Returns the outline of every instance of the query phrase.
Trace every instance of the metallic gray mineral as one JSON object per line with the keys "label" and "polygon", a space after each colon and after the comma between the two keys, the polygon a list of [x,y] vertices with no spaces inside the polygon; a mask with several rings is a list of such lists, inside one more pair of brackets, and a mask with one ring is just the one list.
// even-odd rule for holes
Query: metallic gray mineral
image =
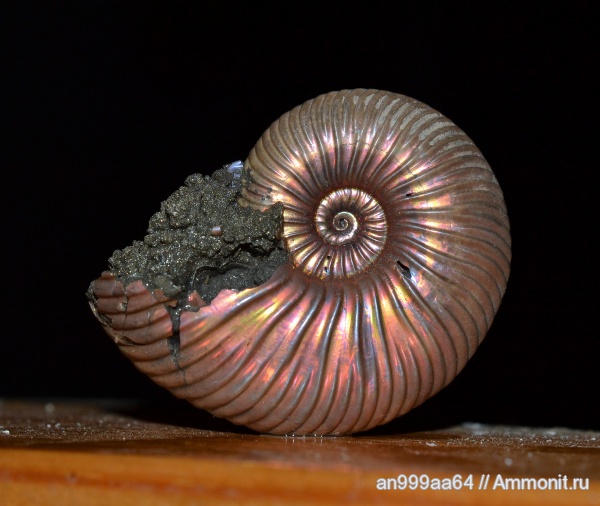
{"label": "metallic gray mineral", "polygon": [[[195,289],[205,302],[210,303],[222,289],[240,290],[260,285],[269,279],[277,267],[288,261],[288,255],[280,240],[282,225],[283,207],[279,203],[264,212],[247,207],[240,207],[237,202],[241,187],[240,180],[241,162],[236,162],[218,170],[211,176],[196,174],[189,176],[182,187],[176,191],[161,205],[160,210],[150,218],[148,232],[143,241],[134,241],[132,245],[114,252],[109,261],[111,272],[125,284],[140,279],[150,288],[161,288],[168,297],[184,297]],[[87,296],[94,297],[89,291]]]}

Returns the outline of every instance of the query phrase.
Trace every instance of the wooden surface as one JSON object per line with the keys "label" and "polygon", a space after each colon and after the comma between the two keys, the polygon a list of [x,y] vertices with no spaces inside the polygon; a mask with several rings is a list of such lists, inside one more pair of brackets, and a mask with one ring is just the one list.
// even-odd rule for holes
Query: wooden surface
{"label": "wooden surface", "polygon": [[[90,505],[287,504],[413,504],[436,505],[471,504],[600,504],[600,433],[558,429],[488,426],[469,424],[430,431],[396,435],[367,435],[333,438],[301,438],[258,435],[241,429],[225,432],[199,429],[194,420],[165,423],[168,413],[152,413],[124,403],[73,403],[0,401],[0,505]],[[430,489],[378,490],[378,483],[391,484],[399,475],[427,476],[430,482]],[[498,484],[514,487],[528,485],[521,478],[531,478],[529,486],[543,486],[550,477],[560,480],[562,490],[503,490]],[[459,490],[432,490],[431,486],[449,486],[458,474],[463,483],[472,475],[472,489],[465,485]],[[589,479],[589,490],[569,490],[574,478]],[[489,480],[485,490],[478,487],[488,474]],[[505,478],[520,478],[511,483]]]}

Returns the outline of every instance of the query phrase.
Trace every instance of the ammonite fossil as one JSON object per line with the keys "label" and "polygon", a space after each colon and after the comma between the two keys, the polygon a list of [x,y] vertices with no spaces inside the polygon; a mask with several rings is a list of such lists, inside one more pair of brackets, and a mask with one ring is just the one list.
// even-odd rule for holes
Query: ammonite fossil
{"label": "ammonite fossil", "polygon": [[179,397],[218,416],[267,434],[332,435],[355,433],[385,423],[415,407],[443,388],[460,372],[488,331],[506,289],[511,255],[509,224],[502,192],[486,160],[466,134],[443,115],[415,99],[385,91],[358,89],[326,93],[286,113],[267,129],[245,161],[228,165],[211,178],[195,174],[164,204],[151,221],[147,238],[113,255],[110,269],[91,285],[88,294],[93,311],[125,355],[144,373]]}

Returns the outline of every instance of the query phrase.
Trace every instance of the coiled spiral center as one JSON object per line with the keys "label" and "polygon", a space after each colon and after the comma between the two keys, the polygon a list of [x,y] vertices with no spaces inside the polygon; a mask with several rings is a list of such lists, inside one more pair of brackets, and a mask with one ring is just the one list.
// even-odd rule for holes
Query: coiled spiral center
{"label": "coiled spiral center", "polygon": [[333,217],[331,230],[327,223],[318,223],[319,231],[320,235],[325,238],[330,243],[340,245],[352,240],[356,233],[359,227],[359,223],[357,217],[352,212],[344,211],[340,211]]}
{"label": "coiled spiral center", "polygon": [[387,234],[387,224],[384,211],[380,204],[367,192],[354,188],[344,188],[333,192],[324,197],[318,205],[315,215],[315,225],[320,246],[311,252],[309,261],[305,263],[305,269],[322,277],[338,277],[351,276],[363,270],[377,258],[384,246]]}

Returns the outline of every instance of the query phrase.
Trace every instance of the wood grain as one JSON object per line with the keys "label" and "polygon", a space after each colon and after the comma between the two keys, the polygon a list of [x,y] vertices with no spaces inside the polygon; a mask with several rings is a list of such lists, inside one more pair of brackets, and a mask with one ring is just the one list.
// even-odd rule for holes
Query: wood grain
{"label": "wood grain", "polygon": [[[163,417],[128,404],[82,403],[44,403],[5,401],[0,404],[0,505],[87,504],[153,505],[224,504],[486,504],[600,504],[600,433],[560,429],[486,426],[470,424],[423,432],[393,435],[360,435],[352,437],[325,438],[264,436],[235,429],[223,431],[197,429],[194,421],[165,423]],[[377,490],[378,478],[393,479],[400,474],[422,474],[441,479],[473,474],[474,490]],[[555,478],[559,476],[590,478],[589,490],[491,490],[496,477]],[[487,490],[477,490],[481,474],[491,474]]]}

